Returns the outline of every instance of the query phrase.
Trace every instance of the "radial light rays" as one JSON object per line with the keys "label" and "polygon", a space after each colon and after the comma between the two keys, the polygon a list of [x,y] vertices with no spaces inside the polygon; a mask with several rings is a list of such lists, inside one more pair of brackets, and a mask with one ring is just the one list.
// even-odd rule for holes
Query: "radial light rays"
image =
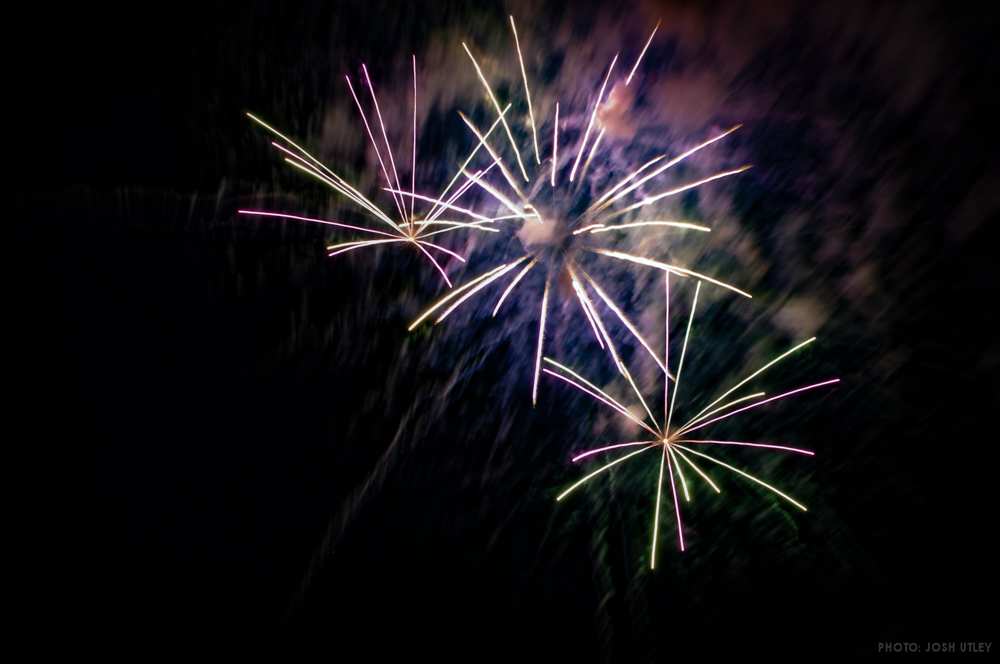
{"label": "radial light rays", "polygon": [[[689,344],[693,339],[692,329],[701,285],[698,281],[695,287],[676,372],[673,391],[667,389],[668,378],[664,375],[663,426],[659,427],[643,401],[642,405],[649,419],[644,421],[631,410],[570,368],[550,358],[544,359],[552,368],[545,371],[621,414],[653,435],[650,439],[608,444],[575,453],[572,460],[578,462],[602,455],[637,448],[611,461],[606,461],[596,470],[587,474],[557,496],[559,501],[605,472],[632,458],[652,449],[660,449],[659,469],[655,486],[652,532],[649,562],[651,570],[656,567],[659,532],[662,524],[661,503],[668,482],[670,488],[678,546],[682,552],[686,547],[680,495],[689,503],[694,493],[681,465],[686,466],[714,492],[720,495],[721,489],[695,459],[709,461],[768,490],[800,510],[807,511],[805,505],[773,485],[725,461],[694,448],[742,449],[813,456],[814,451],[782,444],[690,437],[690,433],[755,408],[839,382],[836,378],[822,381],[798,388],[733,409],[736,404],[763,396],[763,391],[729,401],[716,408],[727,396],[816,339],[812,338],[786,351],[754,371],[698,411],[683,425],[673,426],[673,417],[679,398]],[[669,366],[670,356],[669,325],[670,281],[668,271],[664,277],[666,341],[664,360]],[[613,344],[612,339],[605,337],[605,343]],[[629,380],[631,389],[636,385]]]}
{"label": "radial light rays", "polygon": [[[536,404],[550,314],[558,310],[551,300],[562,292],[552,284],[568,282],[598,346],[607,350],[627,381],[635,384],[608,341],[591,295],[595,294],[617,317],[665,373],[667,365],[645,341],[614,299],[615,292],[602,289],[582,267],[585,258],[598,256],[658,269],[710,284],[750,297],[747,291],[686,267],[667,263],[657,257],[632,254],[593,245],[598,240],[614,242],[648,233],[665,235],[665,231],[708,232],[709,227],[691,221],[663,219],[651,214],[642,219],[614,221],[635,207],[649,207],[662,198],[727,177],[743,169],[727,171],[676,187],[651,197],[642,195],[641,187],[688,158],[733,133],[740,125],[716,133],[669,159],[664,154],[623,171],[630,173],[595,197],[594,202],[580,214],[585,205],[581,185],[591,163],[598,160],[611,139],[599,116],[615,85],[630,85],[660,26],[656,23],[626,76],[618,73],[618,53],[596,78],[586,106],[568,121],[570,145],[564,145],[561,119],[567,109],[554,99],[547,106],[554,112],[536,116],[537,98],[531,91],[528,80],[539,80],[530,69],[530,46],[510,16],[512,53],[509,62],[524,100],[526,113],[508,113],[512,103],[502,103],[490,81],[494,73],[486,71],[468,43],[461,43],[495,119],[488,131],[482,132],[464,112],[458,115],[479,143],[455,174],[463,176],[521,224],[532,222],[546,228],[528,239],[521,238],[524,253],[516,260],[529,261],[502,290],[492,314],[495,318],[516,288],[528,289],[529,309],[537,312],[538,327],[533,350],[531,401]],[[493,228],[494,213],[463,207],[444,199],[456,179],[435,199],[389,185],[386,189],[395,195],[427,201]],[[456,302],[449,293],[427,310],[435,310],[447,300],[454,308],[508,273],[490,270],[472,280],[476,287]],[[471,163],[481,147],[489,155],[490,163],[476,171]],[[545,274],[543,279],[532,279],[525,288],[524,275],[536,268]],[[507,142],[488,140],[496,126],[501,126]],[[576,152],[568,163],[561,165],[558,157],[568,148]],[[543,123],[551,118],[551,139],[546,146],[539,142],[550,135]],[[487,179],[485,173],[495,165],[502,177]],[[521,147],[517,136],[527,136],[531,146]],[[523,151],[534,152],[535,160],[522,159]],[[423,314],[409,326],[411,330],[427,317]],[[634,390],[647,411],[641,394]],[[386,180],[392,164],[385,171]]]}

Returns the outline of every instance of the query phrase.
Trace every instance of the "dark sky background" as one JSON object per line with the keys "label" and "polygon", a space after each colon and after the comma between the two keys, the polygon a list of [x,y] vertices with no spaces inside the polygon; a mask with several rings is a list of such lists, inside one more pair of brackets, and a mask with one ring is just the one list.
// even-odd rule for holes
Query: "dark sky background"
{"label": "dark sky background", "polygon": [[[20,123],[7,125],[15,158],[15,324],[25,343],[11,348],[26,432],[17,443],[42,463],[28,502],[56,516],[27,520],[49,571],[28,604],[55,641],[140,653],[208,641],[226,651],[304,647],[334,661],[355,661],[353,654],[656,662],[706,654],[874,654],[880,641],[994,640],[996,587],[993,496],[998,363],[995,246],[987,237],[1000,207],[1000,171],[996,167],[997,16],[946,3],[427,3],[373,1],[173,5],[75,10],[13,50]],[[747,175],[676,202],[676,210],[713,226],[712,238],[679,241],[678,256],[755,292],[752,305],[707,293],[689,380],[708,389],[806,336],[821,337],[806,358],[765,385],[769,393],[838,374],[838,389],[746,421],[749,432],[818,450],[814,460],[735,457],[811,505],[809,514],[795,514],[729,476],[723,501],[703,493],[689,508],[690,549],[681,555],[666,524],[657,573],[648,572],[651,467],[625,469],[569,505],[552,497],[580,473],[565,462],[571,451],[617,431],[605,411],[555,385],[543,384],[539,408],[529,407],[533,310],[515,297],[510,318],[497,324],[473,307],[450,324],[407,335],[406,325],[442,288],[421,257],[387,249],[328,260],[323,229],[241,218],[234,211],[249,204],[346,218],[354,213],[337,198],[284,167],[243,112],[261,113],[375,195],[380,183],[342,79],[366,62],[384,99],[382,110],[408,156],[409,56],[416,53],[421,83],[418,182],[438,191],[470,143],[455,111],[489,117],[459,42],[468,40],[506,98],[522,103],[506,15],[518,19],[538,116],[550,117],[555,99],[581,114],[610,56],[620,49],[630,65],[656,20],[663,20],[624,112],[606,111],[609,159],[593,168],[596,183],[627,163],[743,122],[734,139],[691,163],[691,174],[753,161]],[[555,313],[553,353],[612,380],[602,355],[579,339],[580,314],[567,305]],[[649,304],[655,275],[615,268],[604,273],[652,333],[662,313]],[[462,281],[494,262],[503,250],[463,237],[452,247],[474,256]]]}

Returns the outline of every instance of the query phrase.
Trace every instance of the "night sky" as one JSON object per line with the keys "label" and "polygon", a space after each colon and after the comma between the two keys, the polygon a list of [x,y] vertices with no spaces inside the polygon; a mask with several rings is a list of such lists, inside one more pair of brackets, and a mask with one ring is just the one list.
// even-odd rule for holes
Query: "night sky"
{"label": "night sky", "polygon": [[[667,661],[713,654],[871,655],[885,642],[995,641],[996,560],[993,467],[998,381],[996,245],[987,236],[1000,211],[1000,170],[996,166],[997,17],[947,3],[381,2],[248,3],[86,8],[32,22],[52,26],[13,44],[9,103],[20,119],[7,125],[15,206],[13,358],[18,434],[7,440],[38,468],[21,510],[45,567],[24,605],[50,643],[135,655],[209,644],[220,653],[303,652],[332,662],[393,656],[571,661]],[[541,276],[533,273],[510,299],[508,316],[489,317],[498,289],[436,326],[405,328],[445,287],[421,254],[391,246],[327,258],[323,246],[351,236],[314,225],[240,216],[237,208],[275,209],[371,226],[350,202],[286,165],[245,112],[256,113],[302,143],[387,210],[393,207],[344,79],[371,73],[401,169],[409,180],[411,53],[418,66],[417,189],[435,196],[474,144],[457,111],[485,127],[496,117],[460,44],[467,41],[516,121],[523,157],[530,154],[520,76],[507,15],[516,17],[544,153],[555,102],[560,102],[570,155],[611,57],[619,51],[627,72],[657,20],[662,23],[630,87],[616,86],[598,119],[607,136],[578,193],[586,201],[656,154],[675,154],[738,122],[744,126],[645,192],[751,162],[752,170],[664,202],[659,212],[712,226],[711,234],[650,234],[623,241],[622,250],[670,258],[753,291],[753,301],[704,286],[684,375],[690,398],[709,397],[794,343],[816,334],[820,341],[760,384],[770,394],[837,375],[837,388],[751,415],[719,433],[794,443],[818,452],[811,458],[720,451],[810,505],[804,514],[716,467],[721,497],[700,488],[685,509],[688,549],[678,552],[671,512],[662,522],[657,570],[650,573],[648,553],[657,463],[624,465],[558,505],[553,496],[583,475],[570,454],[629,434],[614,413],[551,379],[541,381],[538,406],[530,405]],[[563,284],[555,283],[547,352],[625,396],[629,395]],[[586,262],[643,329],[662,346],[662,272],[591,257]],[[524,233],[458,233],[439,236],[470,262],[446,264],[458,284],[515,255]],[[678,278],[671,306],[673,344],[683,335],[694,285]],[[655,367],[615,329],[646,393],[660,389]]]}

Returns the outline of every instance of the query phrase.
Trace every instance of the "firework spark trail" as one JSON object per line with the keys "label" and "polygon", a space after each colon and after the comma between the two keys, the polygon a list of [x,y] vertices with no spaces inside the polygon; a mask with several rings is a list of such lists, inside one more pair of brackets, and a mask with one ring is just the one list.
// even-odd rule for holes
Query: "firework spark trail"
{"label": "firework spark trail", "polygon": [[[381,129],[385,144],[387,154],[396,184],[397,189],[402,189],[400,182],[393,155],[391,146],[388,139],[387,133],[375,93],[366,65],[362,63],[362,70],[369,88],[376,113]],[[405,204],[401,212],[404,222],[406,221]]]}
{"label": "firework spark trail", "polygon": [[585,148],[604,95],[607,84],[618,58],[618,53],[613,58],[603,82],[600,91],[596,100],[575,161],[570,173],[569,182],[574,182],[576,172]]}
{"label": "firework spark trail", "polygon": [[462,46],[465,50],[473,64],[477,74],[489,97],[496,111],[500,116],[500,120],[505,130],[519,167],[525,182],[530,181],[523,164],[518,147],[508,124],[501,113],[500,105],[495,96],[490,85],[482,72],[478,63],[465,43],[462,41]]}
{"label": "firework spark trail", "polygon": [[551,165],[551,187],[555,188],[556,184],[555,181],[558,161],[557,157],[558,141],[559,115],[559,103],[557,100],[555,107],[555,115],[553,129],[553,139]]}
{"label": "firework spark trail", "polygon": [[537,346],[535,362],[534,378],[532,392],[532,405],[537,405],[537,394],[540,374],[545,332],[545,328],[550,284],[550,280],[546,279],[545,286],[542,299]]}
{"label": "firework spark trail", "polygon": [[750,169],[752,165],[745,165],[738,168],[723,172],[689,183],[679,186],[646,198],[638,202],[624,208],[613,214],[613,216],[618,216],[623,215],[633,210],[641,208],[652,204],[664,198],[676,195],[695,188],[707,183],[734,175],[742,173]]}
{"label": "firework spark trail", "polygon": [[520,190],[513,176],[506,167],[498,153],[492,148],[485,137],[464,113],[459,112],[459,116],[463,121],[479,140],[480,144],[485,148],[490,156],[500,167],[502,173],[509,185],[518,197],[523,199],[524,195]]}
{"label": "firework spark trail", "polygon": [[537,138],[537,134],[527,77],[517,32],[513,15],[510,15],[510,22],[513,34],[521,72],[524,85],[531,129],[535,156],[537,165],[541,165],[540,153]]}
{"label": "firework spark trail", "polygon": [[[413,124],[412,147],[411,178],[411,192],[415,194],[416,190],[415,180],[416,168],[417,136],[417,80],[416,61],[415,54],[412,54],[413,86]],[[411,225],[414,220],[414,210],[415,198],[411,198],[410,215]]]}
{"label": "firework spark trail", "polygon": [[[438,197],[439,199],[443,199],[461,176],[462,172],[471,162],[485,142],[485,139],[488,138],[499,124],[504,115],[512,106],[508,104],[501,113],[499,118],[492,124],[483,136],[483,139],[475,146],[466,159],[458,169],[454,176],[445,187]],[[433,217],[436,206],[431,209],[427,217]]]}
{"label": "firework spark trail", "polygon": [[503,292],[492,312],[491,316],[495,317],[500,308],[505,300],[524,276],[537,264],[537,259],[532,259],[515,277]]}
{"label": "firework spark trail", "polygon": [[748,298],[752,298],[751,294],[724,282],[719,281],[707,276],[679,266],[666,264],[661,262],[650,259],[621,252],[602,249],[592,249],[593,252],[621,260],[635,263],[652,267],[677,274],[678,276],[693,277],[699,280],[709,282]]}
{"label": "firework spark trail", "polygon": [[[684,152],[657,169],[602,202],[598,199],[599,205],[595,205],[597,211],[604,209],[650,180],[703,149],[724,138],[739,129],[743,125],[736,125],[728,130]],[[645,165],[641,170],[664,157],[660,157]]]}
{"label": "firework spark trail", "polygon": [[257,210],[249,210],[239,209],[236,213],[246,215],[259,216],[289,219],[332,226],[394,238],[392,234],[368,228],[346,224],[339,222],[314,218],[291,214]]}
{"label": "firework spark trail", "polygon": [[706,444],[729,445],[773,449],[814,456],[815,452],[805,449],[779,445],[771,444],[736,441],[706,440],[683,439],[676,441],[691,444]]}
{"label": "firework spark trail", "polygon": [[660,25],[660,21],[657,21],[655,26],[636,61],[627,78],[625,84],[627,86],[629,85],[645,54],[649,47]]}
{"label": "firework spark trail", "polygon": [[650,441],[635,441],[633,442],[618,443],[605,446],[600,448],[592,449],[574,456],[571,461],[575,463],[584,458],[608,451],[625,447],[642,446],[647,446],[651,445]]}
{"label": "firework spark trail", "polygon": [[[576,453],[571,460],[575,462],[599,454],[629,447],[642,447],[612,461],[583,477],[556,497],[560,501],[571,492],[610,468],[649,449],[661,447],[660,469],[656,486],[656,503],[653,520],[653,536],[650,552],[650,567],[655,569],[664,473],[669,477],[674,507],[679,547],[682,552],[686,548],[677,482],[674,477],[675,471],[686,501],[691,502],[691,489],[681,464],[682,460],[718,494],[722,491],[709,476],[686,453],[706,459],[762,486],[804,511],[805,506],[770,484],[721,460],[690,448],[686,445],[718,445],[779,451],[815,456],[811,450],[770,443],[707,439],[693,439],[682,436],[686,433],[767,403],[810,390],[837,383],[840,379],[832,379],[795,389],[732,411],[692,426],[690,422],[675,430],[672,427],[672,416],[678,401],[678,392],[702,282],[696,282],[695,292],[693,297],[677,369],[674,392],[669,393],[669,380],[664,377],[664,428],[654,433],[649,427],[643,427],[654,435],[653,439],[610,444]],[[621,404],[613,400],[580,375],[550,358],[545,358],[546,362],[577,378],[583,384],[595,389],[592,391],[556,372],[545,369],[547,373],[563,380],[636,422],[637,418]],[[733,400],[712,411],[712,407],[745,383],[811,341],[810,340],[784,353],[710,403],[708,409],[702,409],[698,416],[705,417],[704,413],[725,410],[742,401],[762,395],[758,393]],[[670,327],[670,284],[669,271],[664,274],[665,317],[665,364],[669,365]],[[612,355],[616,356],[611,338],[605,337]]]}
{"label": "firework spark trail", "polygon": [[[709,232],[712,230],[708,227],[688,222],[662,221],[648,220],[650,221],[640,221],[614,225],[594,225],[587,228],[591,234],[625,230],[644,227],[669,227],[687,230],[694,230],[704,232]],[[574,232],[574,234],[582,232],[584,228]]]}

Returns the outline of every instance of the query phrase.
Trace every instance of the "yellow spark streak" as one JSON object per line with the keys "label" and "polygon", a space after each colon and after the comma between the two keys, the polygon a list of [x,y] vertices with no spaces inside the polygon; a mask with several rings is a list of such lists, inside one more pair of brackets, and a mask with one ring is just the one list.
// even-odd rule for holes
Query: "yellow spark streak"
{"label": "yellow spark streak", "polygon": [[513,269],[521,261],[529,256],[524,256],[519,261],[509,264],[504,270],[475,286],[460,298],[450,307],[436,319],[435,324],[441,323],[444,319],[460,305],[471,297],[477,292],[481,290]]}
{"label": "yellow spark streak", "polygon": [[721,491],[717,485],[713,482],[709,476],[705,473],[679,449],[678,450],[676,445],[672,445],[671,448],[674,453],[682,458],[720,495]]}
{"label": "yellow spark streak", "polygon": [[498,201],[512,212],[516,214],[524,214],[509,199],[500,192],[485,181],[473,174],[463,170],[463,174],[491,195]]}
{"label": "yellow spark streak", "polygon": [[500,116],[500,120],[508,137],[510,144],[514,151],[517,162],[525,182],[529,180],[520,156],[519,151],[509,126],[501,112],[500,105],[493,92],[490,85],[483,74],[478,63],[465,43],[462,41],[462,46],[470,58],[473,64],[477,74],[496,110]]}
{"label": "yellow spark streak", "polygon": [[559,102],[556,102],[555,111],[555,117],[553,131],[552,163],[551,178],[550,183],[553,188],[555,187],[555,178],[557,166],[558,131],[559,125]]}
{"label": "yellow spark streak", "polygon": [[584,135],[580,148],[570,175],[569,181],[573,183],[581,157],[586,146],[598,111],[603,98],[607,83],[618,57],[616,53],[610,65],[596,101],[586,129]]}
{"label": "yellow spark streak", "polygon": [[648,353],[660,368],[669,378],[673,378],[669,373],[668,369],[641,335],[636,327],[631,323],[623,312],[599,286],[589,274],[584,271],[583,273],[588,282],[595,291],[604,302],[616,315],[619,319]]}
{"label": "yellow spark streak", "polygon": [[696,289],[691,309],[684,339],[673,392],[665,426],[665,430],[669,432],[674,408],[679,390],[681,375],[682,371],[693,320],[699,295],[701,283],[699,281],[696,285]]}
{"label": "yellow spark streak", "polygon": [[[371,93],[372,99],[381,128],[390,164],[395,180],[397,188],[402,189],[399,179],[398,174],[394,160],[391,146],[388,140],[387,133],[380,111],[376,96],[367,69],[366,65],[362,64],[362,70]],[[402,213],[405,221],[405,212]]]}
{"label": "yellow spark streak", "polygon": [[582,181],[587,170],[596,153],[597,150],[605,134],[605,129],[602,128],[594,142],[591,150],[588,155],[588,156],[580,173],[581,181]]}
{"label": "yellow spark streak", "polygon": [[655,508],[651,549],[650,564],[650,570],[655,569],[656,552],[656,548],[658,536],[658,529],[661,501],[664,469],[666,458],[666,446],[662,445],[661,462],[659,473],[659,477],[657,485],[656,504]]}
{"label": "yellow spark streak", "polygon": [[669,161],[665,164],[641,179],[632,184],[604,202],[598,208],[598,210],[604,209],[640,186],[647,181],[660,174],[704,148],[724,138],[742,126],[738,124],[726,131],[692,148]]}
{"label": "yellow spark streak", "polygon": [[368,246],[372,246],[390,243],[409,242],[409,238],[399,238],[401,239],[381,240],[353,241],[327,247],[329,257],[351,250]]}
{"label": "yellow spark streak", "polygon": [[748,395],[729,402],[709,412],[691,419],[680,427],[679,427],[674,437],[679,436],[685,432],[687,428],[713,415],[741,402],[766,395],[765,391]]}
{"label": "yellow spark streak", "polygon": [[480,141],[480,143],[487,151],[496,164],[500,166],[501,171],[508,183],[519,198],[524,199],[524,197],[517,185],[513,177],[503,162],[501,157],[496,153],[486,140],[486,137],[482,135],[473,123],[460,110],[459,114],[461,118]]}
{"label": "yellow spark streak", "polygon": [[[596,315],[596,310],[586,294],[582,289],[584,299],[587,301],[595,315],[594,319],[600,332],[603,336],[608,350],[620,374],[627,380],[633,391],[650,418],[656,430],[656,435],[659,435],[659,427],[643,397],[641,392],[637,387],[626,366],[617,353],[612,340],[599,316]],[[571,267],[569,269],[572,279],[576,280],[576,276]]]}
{"label": "yellow spark streak", "polygon": [[572,485],[562,493],[557,496],[556,501],[560,501],[577,488],[597,475],[626,460],[641,453],[645,452],[656,447],[654,444],[626,455],[609,463],[586,476]]}
{"label": "yellow spark streak", "polygon": [[284,161],[293,166],[314,177],[332,188],[375,214],[376,218],[387,223],[401,235],[405,235],[400,226],[376,207],[369,207],[360,200],[351,195],[346,189],[333,180],[312,168],[308,164],[285,157]]}
{"label": "yellow spark streak", "polygon": [[482,221],[491,221],[491,218],[479,214],[465,208],[459,207],[434,198],[417,194],[407,191],[386,188],[386,190],[400,195],[412,197],[429,202],[434,202],[439,204],[443,207],[457,211],[466,214]]}
{"label": "yellow spark streak", "polygon": [[785,358],[816,340],[815,336],[799,344],[775,358],[725,392],[695,415],[693,420],[687,424],[693,424],[695,420],[700,419],[703,414],[737,389],[762,373],[772,366]]}
{"label": "yellow spark streak", "polygon": [[600,228],[605,225],[600,223],[595,223],[583,227],[572,232],[572,235],[578,235],[596,228]]}
{"label": "yellow spark streak", "polygon": [[655,436],[659,436],[659,433],[637,418],[624,406],[604,391],[571,369],[545,356],[544,361],[557,367],[568,373],[599,394],[607,400],[607,402],[624,415],[647,430]]}
{"label": "yellow spark streak", "polygon": [[628,212],[654,203],[664,198],[672,196],[697,187],[707,183],[744,172],[752,167],[751,165],[746,165],[736,169],[723,172],[704,178],[700,180],[677,187],[644,199],[617,212],[612,216],[618,216]]}
{"label": "yellow spark streak", "polygon": [[699,280],[705,281],[730,290],[748,298],[752,298],[752,295],[729,284],[714,279],[703,274],[699,273],[677,266],[666,264],[658,261],[620,252],[601,249],[591,249],[591,251],[617,259],[636,263],[670,272],[682,276],[695,278]]}
{"label": "yellow spark streak", "polygon": [[663,445],[673,460],[673,465],[676,470],[681,482],[685,497],[686,502],[690,502],[691,499],[686,479],[674,453],[674,452],[669,445]]}
{"label": "yellow spark streak", "polygon": [[454,289],[433,305],[417,318],[407,329],[411,331],[432,314],[440,308],[465,291],[473,287],[478,283],[493,276],[512,265],[515,265],[528,258],[525,256],[511,264],[503,264],[489,271],[467,283]]}
{"label": "yellow spark streak", "polygon": [[542,299],[537,348],[536,352],[535,371],[532,395],[532,406],[536,405],[537,401],[537,394],[541,365],[547,309],[550,281],[547,277]]}
{"label": "yellow spark streak", "polygon": [[394,222],[373,203],[362,195],[358,191],[303,148],[288,137],[259,118],[251,113],[247,112],[246,115],[253,121],[292,146],[306,158],[341,183],[342,186],[347,188],[360,198],[360,200],[366,202],[368,207],[374,212],[387,220],[395,226]]}
{"label": "yellow spark streak", "polygon": [[[415,194],[416,149],[417,147],[416,135],[417,129],[417,90],[416,67],[415,54],[411,54],[413,73],[413,128],[412,151],[411,176],[411,191]],[[411,197],[410,215],[411,227],[414,220],[414,209],[415,199]]]}
{"label": "yellow spark streak", "polygon": [[642,51],[636,61],[626,80],[626,86],[629,85],[640,63],[651,43],[656,32],[660,25],[660,21],[658,21],[647,41]]}
{"label": "yellow spark streak", "polygon": [[557,372],[543,367],[542,372],[550,375],[563,381],[600,402],[611,407],[618,412],[647,431],[658,439],[662,439],[662,435],[634,416],[629,411],[621,409],[621,407],[607,400],[603,397],[571,379]]}
{"label": "yellow spark streak", "polygon": [[711,228],[687,222],[661,221],[637,221],[623,224],[607,226],[603,224],[595,225],[587,227],[591,233],[602,233],[612,231],[624,230],[633,228],[653,226],[666,227],[671,227],[688,230],[695,230],[705,232],[710,232]]}
{"label": "yellow spark streak", "polygon": [[666,157],[666,155],[661,155],[644,164],[635,171],[623,179],[613,187],[599,197],[588,209],[592,209],[617,191],[648,168]]}
{"label": "yellow spark streak", "polygon": [[594,334],[602,350],[604,349],[604,343],[595,321],[596,316],[596,312],[591,309],[588,298],[586,297],[581,285],[570,269],[571,281],[571,285],[577,297],[586,316]]}
{"label": "yellow spark streak", "polygon": [[528,83],[523,59],[515,24],[514,18],[511,14],[510,21],[524,84],[529,116],[530,126],[531,126],[536,163],[540,165],[540,154],[538,145],[536,128],[534,119],[529,87]]}
{"label": "yellow spark streak", "polygon": [[794,505],[803,511],[808,511],[807,507],[792,498],[778,489],[755,477],[743,471],[710,456],[680,445],[674,444],[675,446],[688,452],[704,458],[724,467],[768,489]]}
{"label": "yellow spark streak", "polygon": [[532,259],[516,276],[514,279],[503,292],[496,305],[492,313],[492,317],[495,317],[501,306],[505,300],[519,282],[534,266],[537,262],[537,259]]}
{"label": "yellow spark streak", "polygon": [[[490,126],[483,138],[470,153],[458,170],[452,179],[438,197],[443,200],[456,181],[460,178],[462,172],[471,162],[483,145],[483,141],[491,135],[494,130],[500,123],[500,117]],[[509,103],[503,110],[501,117],[510,109],[511,105]],[[438,208],[435,206],[427,216],[432,218],[434,211]]]}

